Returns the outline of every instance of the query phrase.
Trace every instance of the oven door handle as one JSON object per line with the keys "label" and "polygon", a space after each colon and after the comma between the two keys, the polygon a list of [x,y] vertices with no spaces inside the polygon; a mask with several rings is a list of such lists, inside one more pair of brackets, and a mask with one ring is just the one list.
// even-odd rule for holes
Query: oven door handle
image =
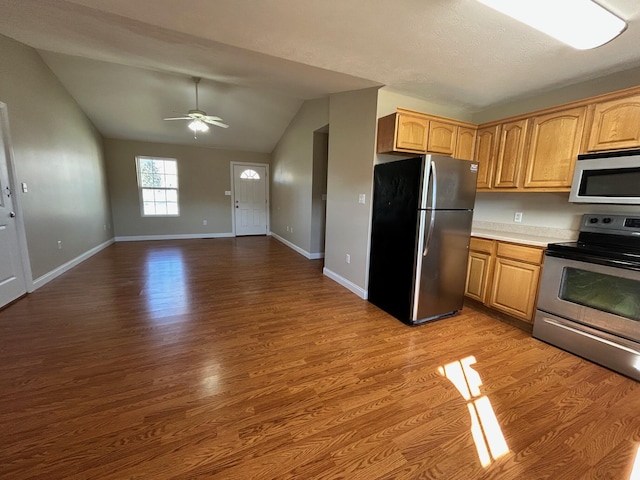
{"label": "oven door handle", "polygon": [[634,349],[622,344],[623,340],[618,338],[616,342],[611,341],[606,338],[604,333],[597,335],[592,334],[575,327],[568,325],[563,322],[553,319],[545,318],[544,321],[559,328],[567,330],[571,332],[588,338],[625,351],[634,355],[640,356],[640,351]]}

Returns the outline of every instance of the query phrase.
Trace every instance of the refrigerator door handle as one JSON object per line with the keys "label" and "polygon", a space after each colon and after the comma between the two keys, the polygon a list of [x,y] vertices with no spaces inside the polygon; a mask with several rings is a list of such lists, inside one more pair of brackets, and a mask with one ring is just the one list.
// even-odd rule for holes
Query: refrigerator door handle
{"label": "refrigerator door handle", "polygon": [[427,255],[432,235],[434,229],[436,209],[437,191],[437,174],[435,162],[431,160],[431,176],[433,180],[432,185],[432,199],[431,212],[429,226],[423,252],[423,257]]}

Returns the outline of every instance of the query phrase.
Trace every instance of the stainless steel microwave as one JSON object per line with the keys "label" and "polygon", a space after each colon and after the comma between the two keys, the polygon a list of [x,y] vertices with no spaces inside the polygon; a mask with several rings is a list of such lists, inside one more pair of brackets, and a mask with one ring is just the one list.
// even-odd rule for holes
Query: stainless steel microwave
{"label": "stainless steel microwave", "polygon": [[640,204],[640,150],[631,150],[627,151],[621,151],[579,155],[577,160],[572,183],[569,201],[575,203],[614,204],[629,204],[633,205]]}

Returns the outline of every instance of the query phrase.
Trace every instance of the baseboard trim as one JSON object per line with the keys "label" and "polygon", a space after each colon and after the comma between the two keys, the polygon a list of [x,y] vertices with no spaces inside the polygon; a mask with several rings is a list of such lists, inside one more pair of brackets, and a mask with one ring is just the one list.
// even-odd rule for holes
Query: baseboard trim
{"label": "baseboard trim", "polygon": [[276,234],[270,231],[270,235],[274,238],[303,256],[311,260],[324,258],[324,253],[311,253],[299,247],[291,242]]}
{"label": "baseboard trim", "polygon": [[351,291],[362,299],[367,300],[368,296],[368,291],[363,289],[357,285],[336,273],[329,269],[325,267],[323,270],[323,274],[341,285]]}
{"label": "baseboard trim", "polygon": [[152,235],[134,236],[115,236],[115,242],[141,241],[164,240],[196,239],[223,238],[230,238],[236,236],[230,232],[228,233],[207,233],[185,234]]}
{"label": "baseboard trim", "polygon": [[47,283],[61,275],[102,250],[113,244],[116,239],[113,238],[91,249],[86,252],[43,275],[33,281],[33,288],[29,293],[33,292]]}

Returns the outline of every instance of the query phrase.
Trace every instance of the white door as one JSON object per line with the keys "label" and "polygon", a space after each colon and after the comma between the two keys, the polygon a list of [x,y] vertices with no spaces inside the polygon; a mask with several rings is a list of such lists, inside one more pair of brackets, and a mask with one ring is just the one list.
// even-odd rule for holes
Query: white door
{"label": "white door", "polygon": [[26,281],[21,259],[21,252],[19,244],[13,198],[14,192],[11,191],[9,179],[7,149],[3,139],[5,127],[3,116],[0,115],[0,187],[1,191],[0,200],[0,307],[5,305],[26,293]]}
{"label": "white door", "polygon": [[265,235],[267,231],[267,175],[265,166],[249,165],[243,165],[233,164],[234,180],[234,210],[235,232],[236,236],[249,235]]}

